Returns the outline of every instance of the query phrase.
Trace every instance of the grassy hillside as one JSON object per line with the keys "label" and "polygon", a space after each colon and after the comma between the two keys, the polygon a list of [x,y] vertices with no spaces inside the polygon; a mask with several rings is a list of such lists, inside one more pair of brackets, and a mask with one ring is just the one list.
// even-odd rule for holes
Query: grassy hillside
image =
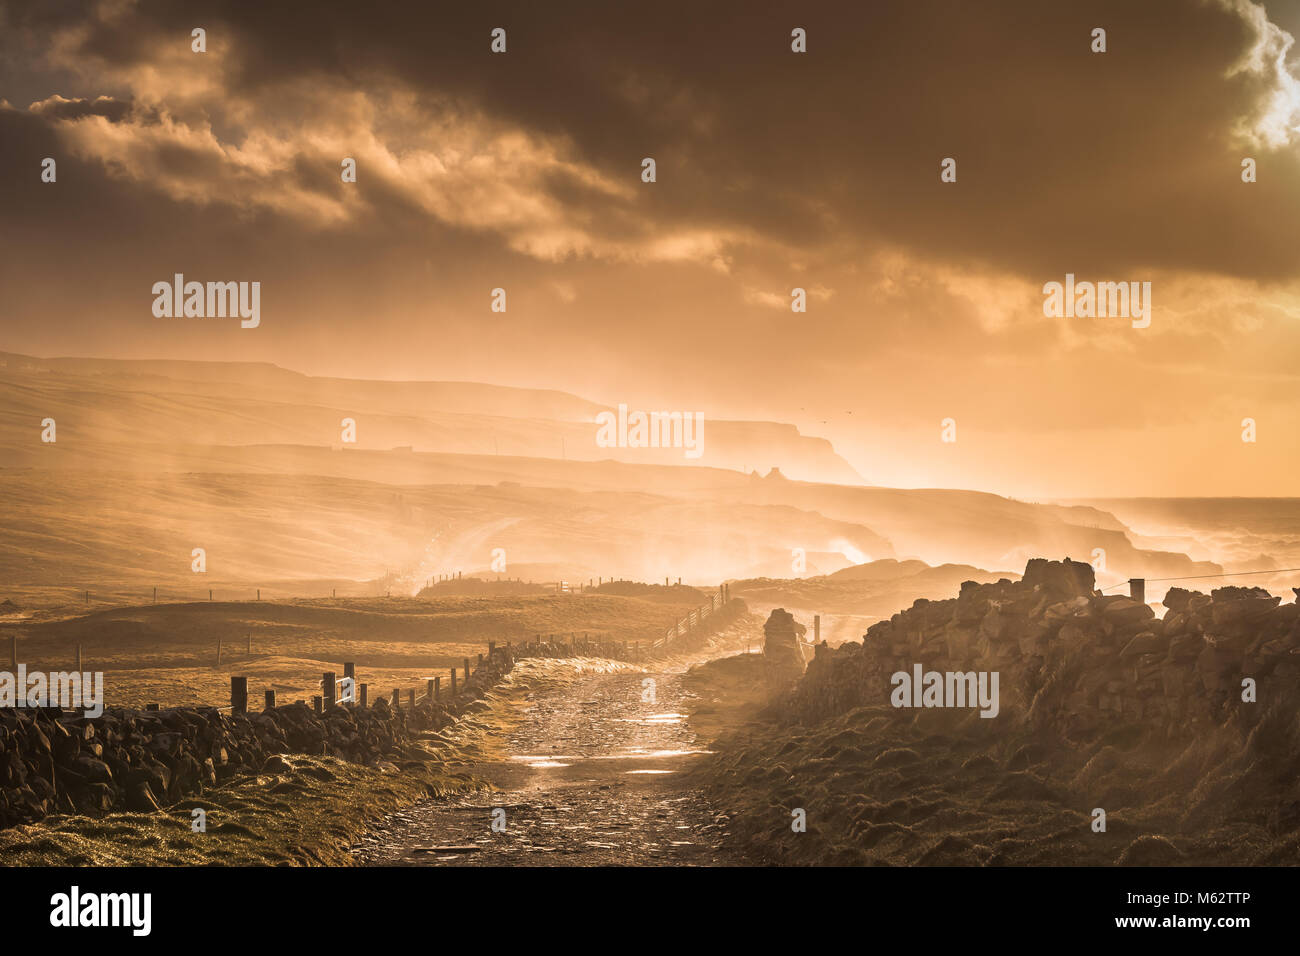
{"label": "grassy hillside", "polygon": [[622,460],[675,465],[710,465],[726,468],[781,466],[786,473],[837,481],[860,482],[860,477],[825,439],[801,435],[794,426],[775,422],[726,421],[710,416],[698,459],[685,459],[682,448],[601,447],[596,442],[595,416],[607,406],[562,392],[463,382],[391,382],[312,377],[265,364],[47,359],[0,352],[0,445],[23,450],[36,438],[32,427],[48,416],[58,421],[62,442],[177,445],[190,442],[232,446],[284,443],[339,448],[343,419],[356,421],[355,448],[366,449],[405,447],[426,451]]}
{"label": "grassy hillside", "polygon": [[[486,572],[501,549],[510,567],[549,568],[566,581],[610,577],[712,584],[722,579],[780,575],[800,551],[821,571],[893,557],[988,568],[1021,567],[1029,556],[1091,558],[1104,550],[1109,584],[1131,576],[1158,578],[1220,571],[1194,539],[1139,539],[1116,517],[1095,507],[1043,505],[961,490],[874,488],[839,470],[833,448],[779,423],[709,422],[705,457],[687,467],[679,455],[591,447],[596,404],[564,393],[460,383],[371,382],[313,378],[269,365],[42,359],[0,353],[0,597],[28,605],[70,601],[89,589],[93,602],[139,601],[157,587],[172,598],[234,598],[320,595],[413,594],[439,574]],[[343,417],[357,420],[357,445],[340,444]],[[848,485],[788,479],[799,473],[834,476]],[[57,442],[41,442],[41,421],[57,420]],[[206,573],[190,572],[195,548],[206,551]],[[740,473],[738,461],[767,475]]]}

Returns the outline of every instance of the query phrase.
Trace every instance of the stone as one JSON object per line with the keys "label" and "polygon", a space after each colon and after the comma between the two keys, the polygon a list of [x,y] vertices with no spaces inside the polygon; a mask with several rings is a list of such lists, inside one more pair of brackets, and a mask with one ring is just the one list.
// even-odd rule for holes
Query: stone
{"label": "stone", "polygon": [[1121,630],[1125,628],[1141,625],[1155,617],[1154,612],[1149,606],[1126,597],[1119,596],[1108,600],[1103,609],[1103,615],[1105,620]]}
{"label": "stone", "polygon": [[87,782],[93,784],[103,784],[112,783],[113,775],[109,767],[104,761],[87,756],[79,756],[71,763],[71,769]]}
{"label": "stone", "polygon": [[793,616],[782,608],[773,609],[764,627],[764,646],[763,650],[766,678],[771,690],[782,688],[798,680],[805,671],[805,660],[800,641],[807,628],[793,620]]}
{"label": "stone", "polygon": [[1192,597],[1200,593],[1177,587],[1170,587],[1166,593],[1161,603],[1171,611],[1180,612],[1186,610]]}
{"label": "stone", "polygon": [[136,812],[153,812],[161,810],[148,783],[142,780],[127,788],[125,803],[127,809]]}
{"label": "stone", "polygon": [[1021,583],[1028,588],[1041,587],[1050,594],[1065,598],[1091,595],[1095,588],[1095,572],[1089,563],[1073,561],[1067,558],[1060,562],[1055,562],[1042,558],[1035,558],[1028,561]]}
{"label": "stone", "polygon": [[1079,596],[1069,600],[1049,605],[1044,612],[1046,621],[1053,624],[1074,621],[1091,617],[1093,613],[1091,601],[1087,597]]}
{"label": "stone", "polygon": [[1159,654],[1163,655],[1169,648],[1169,640],[1150,631],[1143,631],[1137,635],[1125,645],[1120,654],[1121,660],[1141,655]]}
{"label": "stone", "polygon": [[[1214,602],[1212,608],[1211,620],[1216,627],[1231,627],[1235,625],[1256,626],[1267,617],[1280,602],[1280,598],[1266,593],[1241,596],[1237,593],[1218,597],[1225,592],[1242,592],[1248,589],[1224,588],[1213,592]],[[1250,589],[1250,591],[1258,591],[1262,589]]]}
{"label": "stone", "polygon": [[268,757],[261,767],[261,772],[271,774],[282,774],[292,772],[293,768],[291,764],[281,755],[276,754]]}

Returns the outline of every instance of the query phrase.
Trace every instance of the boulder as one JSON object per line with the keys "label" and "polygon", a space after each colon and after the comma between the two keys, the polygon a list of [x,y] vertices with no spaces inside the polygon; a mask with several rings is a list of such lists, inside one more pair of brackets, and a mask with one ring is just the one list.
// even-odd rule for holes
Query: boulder
{"label": "boulder", "polygon": [[1280,602],[1280,598],[1267,593],[1226,596],[1224,592],[1262,591],[1258,589],[1225,588],[1214,591],[1211,618],[1214,625],[1219,628],[1242,626],[1249,627],[1257,626],[1270,615]]}
{"label": "boulder", "polygon": [[1196,592],[1177,587],[1170,587],[1161,603],[1171,611],[1180,612],[1185,611],[1192,597],[1197,595],[1204,597],[1200,592]]}
{"label": "boulder", "polygon": [[71,762],[71,769],[89,784],[106,784],[113,782],[113,775],[109,767],[104,761],[87,756],[80,756]]}
{"label": "boulder", "polygon": [[792,615],[781,608],[773,609],[764,627],[764,653],[765,671],[770,688],[774,690],[798,680],[804,672],[805,662],[800,639],[806,628],[795,621]]}
{"label": "boulder", "polygon": [[1147,605],[1122,596],[1116,596],[1106,600],[1102,611],[1104,620],[1113,625],[1118,630],[1139,626],[1153,619],[1155,615],[1153,610]]}
{"label": "boulder", "polygon": [[1047,593],[1063,599],[1091,595],[1095,588],[1095,574],[1091,564],[1078,562],[1066,558],[1059,563],[1042,558],[1035,558],[1028,561],[1021,583],[1028,588],[1042,587]]}

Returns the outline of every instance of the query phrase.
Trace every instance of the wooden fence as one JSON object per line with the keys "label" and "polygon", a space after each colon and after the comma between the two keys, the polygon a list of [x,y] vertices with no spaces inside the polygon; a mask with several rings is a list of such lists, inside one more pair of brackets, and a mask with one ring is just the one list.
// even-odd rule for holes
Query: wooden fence
{"label": "wooden fence", "polygon": [[695,632],[708,618],[726,605],[730,599],[728,584],[719,585],[718,591],[710,597],[709,602],[692,609],[688,614],[666,629],[662,637],[651,644],[651,651],[663,651],[671,644],[679,641]]}
{"label": "wooden fence", "polygon": [[[639,641],[591,639],[586,632],[580,636],[576,632],[566,635],[536,634],[532,641],[519,642],[507,641],[501,646],[489,640],[487,654],[479,653],[476,658],[464,657],[462,666],[449,668],[445,690],[441,675],[427,679],[421,688],[394,688],[387,699],[394,710],[413,709],[422,704],[452,704],[487,663],[498,661],[504,665],[503,672],[508,672],[518,660],[531,657],[563,658],[582,656],[596,656],[610,659],[632,661],[643,660],[649,647]],[[317,714],[336,706],[370,706],[369,684],[355,682],[355,662],[343,664],[343,677],[353,689],[350,700],[341,700],[339,696],[340,683],[336,672],[323,672],[320,683],[322,693],[312,697],[312,706]],[[245,713],[247,709],[248,689],[247,677],[231,675],[231,705],[227,708],[233,713]],[[267,690],[264,697],[266,709],[276,707],[276,691]],[[151,704],[148,709],[157,710],[159,705]]]}

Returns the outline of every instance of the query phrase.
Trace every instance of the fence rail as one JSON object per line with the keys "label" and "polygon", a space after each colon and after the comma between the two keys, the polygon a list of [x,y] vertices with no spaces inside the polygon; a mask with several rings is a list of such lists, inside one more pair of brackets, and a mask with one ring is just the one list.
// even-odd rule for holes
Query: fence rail
{"label": "fence rail", "polygon": [[706,619],[727,605],[730,598],[728,584],[719,585],[718,591],[710,596],[709,602],[692,609],[687,615],[665,629],[664,635],[650,645],[652,651],[665,649],[672,643],[690,635],[702,625]]}

